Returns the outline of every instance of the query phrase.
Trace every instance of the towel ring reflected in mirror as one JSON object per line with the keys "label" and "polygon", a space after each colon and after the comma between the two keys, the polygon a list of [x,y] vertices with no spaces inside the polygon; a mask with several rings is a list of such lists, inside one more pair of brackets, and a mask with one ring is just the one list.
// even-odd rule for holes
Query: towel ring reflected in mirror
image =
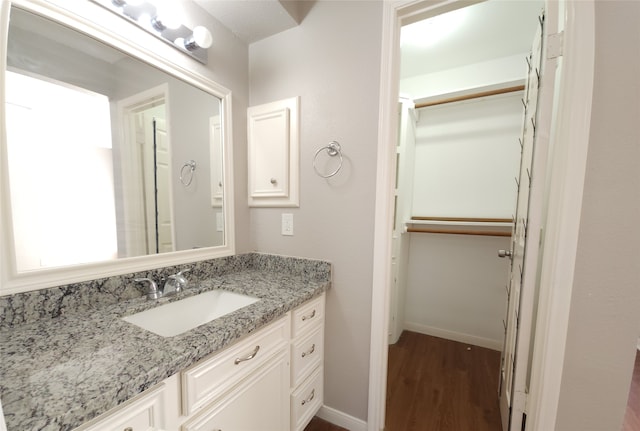
{"label": "towel ring reflected in mirror", "polygon": [[[196,169],[196,163],[194,160],[190,160],[185,162],[181,169],[180,174],[180,180],[182,184],[186,187],[190,185],[193,179],[194,173]],[[188,179],[185,179],[186,175],[188,175]],[[185,169],[189,169],[186,172]]]}

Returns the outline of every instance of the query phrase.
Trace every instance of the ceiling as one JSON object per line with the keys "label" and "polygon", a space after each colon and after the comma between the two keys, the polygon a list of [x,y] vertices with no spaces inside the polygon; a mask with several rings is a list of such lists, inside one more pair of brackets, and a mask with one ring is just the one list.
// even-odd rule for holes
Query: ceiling
{"label": "ceiling", "polygon": [[[488,0],[411,24],[402,27],[401,78],[406,78],[431,73],[498,58],[529,52],[538,22],[538,17],[544,5],[544,0]],[[316,0],[193,0],[201,7],[219,21],[240,39],[249,44],[299,25]],[[431,34],[421,38],[421,43],[416,44],[406,43],[406,34],[419,33],[425,28],[431,28]],[[471,0],[466,3],[472,3],[479,0]]]}
{"label": "ceiling", "polygon": [[[542,0],[489,0],[402,27],[401,78],[406,78],[454,68],[483,61],[529,52],[538,23],[538,17],[544,5]],[[420,43],[408,43],[407,39],[413,33],[419,33],[419,29],[431,28],[433,36],[420,37]],[[426,46],[428,42],[432,42],[430,46]]]}
{"label": "ceiling", "polygon": [[314,1],[274,0],[194,0],[194,2],[218,20],[240,39],[249,44],[294,27],[300,23],[312,5]]}

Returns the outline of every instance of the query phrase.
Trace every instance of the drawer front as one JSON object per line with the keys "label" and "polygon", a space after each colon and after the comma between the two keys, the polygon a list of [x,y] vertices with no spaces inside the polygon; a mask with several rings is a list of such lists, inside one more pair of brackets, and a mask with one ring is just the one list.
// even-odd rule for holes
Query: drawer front
{"label": "drawer front", "polygon": [[323,402],[323,366],[319,366],[297,390],[292,393],[291,398],[291,431],[299,431],[303,430],[320,408]]}
{"label": "drawer front", "polygon": [[121,431],[130,429],[134,431],[139,431],[160,430],[165,428],[164,412],[167,407],[165,399],[166,386],[162,383],[158,387],[150,389],[141,396],[129,403],[115,409],[115,411],[99,418],[96,422],[90,422],[88,426],[84,426],[76,429],[75,431]]}
{"label": "drawer front", "polygon": [[288,353],[287,349],[282,349],[273,360],[269,361],[252,375],[243,381],[219,401],[204,409],[197,415],[181,426],[181,431],[288,431],[290,422],[289,400],[288,391],[289,381]]}
{"label": "drawer front", "polygon": [[293,343],[291,351],[291,386],[295,388],[322,362],[324,355],[324,335],[323,326],[317,328],[310,334]]}
{"label": "drawer front", "polygon": [[214,400],[266,361],[278,350],[288,345],[289,336],[290,318],[288,313],[286,316],[239,343],[191,367],[182,373],[182,407],[184,415],[188,415]]}
{"label": "drawer front", "polygon": [[313,300],[306,304],[304,304],[293,311],[292,320],[293,321],[292,328],[292,337],[294,338],[312,329],[309,329],[315,327],[322,325],[324,319],[324,315],[325,293],[321,296]]}

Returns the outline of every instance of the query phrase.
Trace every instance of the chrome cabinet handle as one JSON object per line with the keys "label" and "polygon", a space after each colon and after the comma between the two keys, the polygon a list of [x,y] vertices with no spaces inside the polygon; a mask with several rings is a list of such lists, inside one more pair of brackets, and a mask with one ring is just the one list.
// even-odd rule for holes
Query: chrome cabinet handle
{"label": "chrome cabinet handle", "polygon": [[236,358],[234,362],[235,365],[237,365],[241,363],[242,362],[250,360],[254,358],[257,354],[260,348],[260,347],[258,344],[253,351],[253,352],[243,358]]}
{"label": "chrome cabinet handle", "polygon": [[301,405],[305,406],[304,405],[310,402],[314,399],[315,395],[315,389],[313,389],[309,397],[301,402]]}
{"label": "chrome cabinet handle", "polygon": [[309,351],[305,352],[303,352],[301,356],[303,358],[314,353],[315,349],[315,343],[314,343]]}
{"label": "chrome cabinet handle", "polygon": [[307,315],[302,317],[302,321],[305,321],[314,317],[315,317],[316,313],[316,312],[315,308],[310,315]]}

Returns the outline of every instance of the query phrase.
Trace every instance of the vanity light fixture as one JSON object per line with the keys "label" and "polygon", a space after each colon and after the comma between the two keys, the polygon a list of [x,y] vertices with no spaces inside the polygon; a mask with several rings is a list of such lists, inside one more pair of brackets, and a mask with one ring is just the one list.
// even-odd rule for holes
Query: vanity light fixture
{"label": "vanity light fixture", "polygon": [[181,23],[179,19],[179,15],[175,10],[171,10],[158,6],[147,0],[92,0],[93,2],[134,23],[143,29],[202,63],[207,65],[207,49],[212,45],[213,39],[209,30],[203,26],[197,26],[192,30]]}

